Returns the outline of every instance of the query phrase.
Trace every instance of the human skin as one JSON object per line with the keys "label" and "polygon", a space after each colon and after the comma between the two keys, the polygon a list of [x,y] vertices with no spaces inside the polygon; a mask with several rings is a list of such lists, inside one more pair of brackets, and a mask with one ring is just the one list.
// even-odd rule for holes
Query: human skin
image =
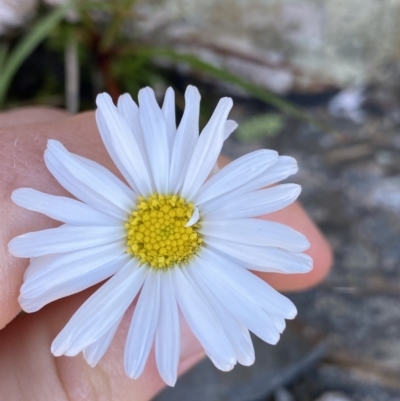
{"label": "human skin", "polygon": [[[31,187],[50,194],[70,196],[49,173],[44,164],[43,155],[48,138],[60,140],[68,150],[99,162],[120,177],[100,139],[93,112],[72,116],[62,111],[42,108],[29,108],[0,113],[0,330],[0,398],[12,401],[104,400],[121,401],[129,400],[142,401],[149,400],[164,387],[156,369],[154,355],[150,355],[145,371],[138,380],[128,379],[123,370],[123,348],[132,310],[128,311],[107,353],[95,368],[89,367],[81,355],[74,357],[53,357],[50,352],[51,342],[76,310],[98,286],[77,294],[52,303],[34,314],[21,314],[17,299],[28,260],[13,257],[8,253],[7,244],[14,237],[23,233],[54,227],[60,224],[47,217],[18,207],[11,200],[11,194],[14,189],[22,187]],[[306,235],[312,245],[307,252],[314,260],[314,270],[305,274],[289,275],[258,273],[260,277],[282,291],[302,291],[318,284],[328,273],[332,263],[331,249],[323,236],[299,204],[295,203],[283,210],[265,217],[288,225]],[[204,354],[201,347],[183,320],[181,326],[181,354],[179,373],[183,373],[203,358]],[[219,161],[220,168],[230,161],[222,156]]]}

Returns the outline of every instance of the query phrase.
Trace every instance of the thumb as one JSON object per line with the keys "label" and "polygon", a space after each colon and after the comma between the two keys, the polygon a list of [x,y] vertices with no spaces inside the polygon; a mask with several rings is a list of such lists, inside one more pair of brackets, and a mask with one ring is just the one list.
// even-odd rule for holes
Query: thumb
{"label": "thumb", "polygon": [[[50,352],[51,342],[75,311],[93,291],[93,289],[53,303],[33,315],[24,314],[18,317],[0,332],[0,388],[4,399],[17,399],[21,401],[39,399],[43,401],[64,400],[131,400],[140,401],[148,400],[155,396],[165,385],[158,373],[153,351],[150,356],[144,372],[138,380],[132,380],[125,375],[122,361],[127,332],[133,311],[131,306],[124,317],[109,349],[95,368],[91,368],[86,362],[81,354],[75,357],[53,357]],[[182,374],[199,361],[204,356],[202,348],[182,318],[181,320],[181,353],[178,374]]]}

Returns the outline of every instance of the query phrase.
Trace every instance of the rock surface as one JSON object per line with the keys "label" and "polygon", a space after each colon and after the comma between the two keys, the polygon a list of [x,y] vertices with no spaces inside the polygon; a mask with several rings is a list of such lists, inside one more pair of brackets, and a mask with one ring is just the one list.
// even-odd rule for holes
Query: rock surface
{"label": "rock surface", "polygon": [[400,9],[400,0],[301,0],[258,0],[254,1],[232,0],[151,0],[140,0],[136,9],[140,18],[140,31],[146,39],[159,44],[170,43],[178,50],[195,53],[205,60],[229,70],[280,93],[286,93],[292,90],[312,92],[319,91],[323,88],[375,81],[386,67],[400,59],[399,49],[400,27],[398,20]]}
{"label": "rock surface", "polygon": [[[321,340],[329,344],[329,351],[322,361],[317,359],[301,373],[282,385],[292,393],[296,401],[315,400],[329,392],[340,393],[352,401],[398,401],[400,397],[400,222],[399,215],[400,191],[400,124],[394,111],[400,109],[395,97],[387,93],[385,99],[392,99],[390,108],[379,103],[383,96],[371,95],[369,100],[379,112],[368,113],[363,125],[329,117],[325,104],[308,110],[333,128],[329,133],[286,119],[286,128],[278,136],[246,142],[240,141],[234,135],[226,142],[224,152],[234,158],[258,148],[272,148],[297,158],[301,170],[290,182],[296,181],[304,187],[300,200],[328,238],[335,252],[335,265],[328,279],[316,289],[302,293],[290,295],[299,310],[298,318],[289,324],[281,340],[275,348],[256,341],[256,364],[249,368],[237,367],[230,373],[217,372],[207,360],[187,374],[174,389],[169,389],[158,397],[157,401],[183,400],[232,401],[271,401],[276,399],[271,391],[271,383],[278,383],[282,376],[307,356]],[[245,119],[257,112],[265,113],[266,109],[257,102],[236,102],[233,118]]]}

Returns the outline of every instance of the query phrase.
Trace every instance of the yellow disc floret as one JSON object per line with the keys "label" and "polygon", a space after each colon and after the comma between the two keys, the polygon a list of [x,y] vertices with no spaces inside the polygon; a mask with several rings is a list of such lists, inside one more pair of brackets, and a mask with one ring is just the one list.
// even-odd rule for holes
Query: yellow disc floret
{"label": "yellow disc floret", "polygon": [[184,199],[177,195],[166,195],[154,194],[147,198],[139,197],[138,201],[137,208],[131,215],[125,226],[127,230],[127,252],[135,256],[143,263],[147,263],[156,269],[166,269],[175,265],[179,265],[187,263],[197,252],[202,244],[202,236],[196,231],[199,227],[199,222],[187,228],[186,225],[193,215],[194,207],[193,203],[187,203]]}

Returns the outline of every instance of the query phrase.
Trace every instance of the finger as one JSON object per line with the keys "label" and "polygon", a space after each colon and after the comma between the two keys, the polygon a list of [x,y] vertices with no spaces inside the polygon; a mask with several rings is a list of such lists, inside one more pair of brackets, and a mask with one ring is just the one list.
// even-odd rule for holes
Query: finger
{"label": "finger", "polygon": [[[59,120],[70,116],[70,114],[63,110],[56,109],[40,106],[42,107],[26,107],[8,111],[0,112],[0,126],[2,129],[1,133],[5,133],[13,126],[28,124],[42,123]],[[11,286],[10,293],[5,293],[4,297],[0,297],[0,329],[19,312],[19,306],[13,301],[16,299],[15,286]],[[12,272],[13,266],[8,264],[9,268],[2,277],[0,272],[0,289],[3,290],[8,286],[9,279],[16,278],[21,278],[18,271],[15,276]],[[0,184],[0,200],[5,196],[5,179],[4,175],[8,172],[3,172],[0,167],[1,186]],[[4,247],[5,243],[0,242],[0,253],[4,258]],[[7,157],[5,148],[2,155],[4,159]],[[3,225],[0,225],[0,240],[2,239],[1,230]],[[5,262],[1,266],[2,269],[6,269]],[[1,144],[5,144],[2,139]],[[1,203],[4,205],[6,200]],[[30,131],[26,129],[27,134]]]}
{"label": "finger", "polygon": [[310,243],[310,247],[305,253],[312,257],[314,263],[313,268],[310,272],[303,274],[295,274],[285,275],[273,273],[260,273],[258,275],[269,283],[275,288],[280,291],[301,291],[314,286],[321,282],[328,274],[332,266],[333,259],[331,247],[321,232],[304,210],[300,204],[297,202],[284,209],[269,215],[261,217],[264,219],[275,221],[285,224],[302,233],[306,236]]}
{"label": "finger", "polygon": [[49,122],[51,121],[58,120],[71,116],[66,111],[59,109],[55,109],[41,106],[39,107],[25,107],[7,111],[0,112],[0,127],[4,128],[6,127],[18,125]]}
{"label": "finger", "polygon": [[45,123],[11,126],[0,130],[1,141],[0,174],[0,255],[1,259],[0,280],[0,328],[4,327],[8,322],[18,314],[20,310],[17,300],[22,280],[22,276],[28,264],[27,259],[13,258],[8,251],[7,244],[15,236],[31,231],[36,231],[57,226],[58,223],[42,215],[28,211],[17,206],[11,201],[11,194],[14,189],[25,187],[32,187],[43,192],[58,195],[71,196],[59,185],[46,168],[43,159],[43,155],[48,138],[60,139],[70,150],[99,162],[118,174],[99,138],[92,112],[75,117],[62,120],[55,120]]}
{"label": "finger", "polygon": [[[117,332],[109,349],[96,367],[92,368],[86,363],[81,354],[75,357],[53,357],[49,351],[52,340],[79,306],[94,289],[53,303],[34,315],[21,315],[0,333],[0,385],[2,397],[9,400],[17,399],[21,401],[36,399],[44,401],[63,400],[134,400],[138,401],[150,399],[165,386],[158,373],[153,351],[150,356],[145,370],[139,379],[133,380],[126,376],[122,363],[125,343],[133,308],[129,308]],[[185,324],[181,324],[181,357],[178,371],[180,375],[198,362],[203,356],[202,348]]]}

